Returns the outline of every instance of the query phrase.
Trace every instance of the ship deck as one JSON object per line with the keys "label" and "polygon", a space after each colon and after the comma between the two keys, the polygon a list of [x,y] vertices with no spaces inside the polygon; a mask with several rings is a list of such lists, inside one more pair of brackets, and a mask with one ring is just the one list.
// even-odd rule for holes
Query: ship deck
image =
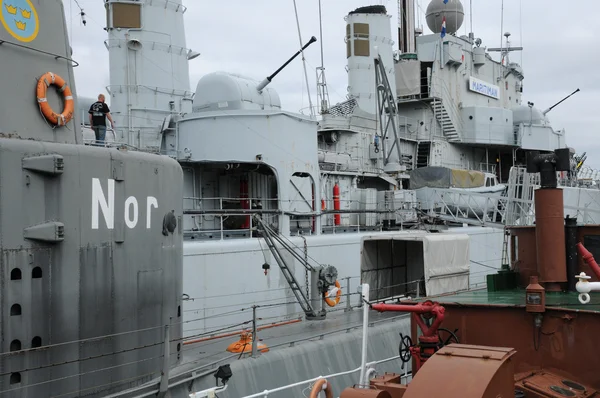
{"label": "ship deck", "polygon": [[[363,311],[359,308],[348,312],[344,311],[330,312],[326,320],[310,321],[303,319],[299,322],[258,331],[259,343],[264,343],[272,351],[311,342],[333,338],[338,335],[361,329],[363,322]],[[225,361],[235,360],[249,356],[249,352],[243,355],[229,352],[226,350],[229,345],[240,340],[240,336],[220,338],[191,344],[185,344],[182,348],[182,356],[181,365],[172,372],[176,374],[188,372],[192,369],[197,372],[205,370],[212,371]],[[371,310],[369,314],[369,325],[373,326],[381,323],[385,323],[408,318],[408,314],[401,314],[389,312],[381,313]]]}
{"label": "ship deck", "polygon": [[[304,320],[259,331],[258,335],[260,342],[267,345],[269,352],[252,359],[249,352],[242,355],[226,351],[229,345],[240,340],[239,334],[231,337],[217,337],[203,335],[212,339],[190,344],[183,344],[179,353],[170,353],[180,356],[179,365],[170,369],[168,377],[169,391],[172,397],[188,397],[191,389],[197,391],[215,386],[214,372],[221,365],[230,364],[232,371],[236,374],[227,393],[234,394],[219,393],[219,396],[242,396],[250,391],[254,392],[276,387],[281,385],[281,380],[289,380],[288,368],[293,365],[297,368],[292,373],[300,381],[323,374],[330,374],[332,368],[346,370],[360,365],[363,312],[362,308],[354,308],[350,311],[341,310],[329,312],[325,320],[313,321]],[[409,314],[400,314],[392,312],[380,313],[370,309],[369,314],[369,334],[379,336],[370,346],[369,360],[379,360],[392,357],[397,353],[397,332],[410,333]],[[160,379],[154,379],[147,383],[110,397],[146,397],[158,393]],[[401,362],[392,361],[380,365],[386,371],[395,371],[400,368]],[[346,384],[355,382],[358,373],[337,379],[340,388]],[[268,380],[267,385],[259,388],[255,383],[255,376],[261,380]],[[306,386],[293,390],[300,395]],[[280,396],[275,393],[274,397],[285,396],[291,391],[283,391]],[[272,378],[272,372],[278,373],[279,377]],[[310,358],[319,362],[315,364]]]}
{"label": "ship deck", "polygon": [[[466,306],[507,307],[525,307],[525,289],[520,289],[490,292],[484,289],[460,292],[447,295],[428,298],[441,304],[449,306]],[[545,297],[545,305],[547,309],[551,308],[579,312],[583,311],[587,312],[600,313],[600,293],[592,292],[590,295],[591,299],[589,303],[583,304],[578,301],[578,292],[546,292]]]}

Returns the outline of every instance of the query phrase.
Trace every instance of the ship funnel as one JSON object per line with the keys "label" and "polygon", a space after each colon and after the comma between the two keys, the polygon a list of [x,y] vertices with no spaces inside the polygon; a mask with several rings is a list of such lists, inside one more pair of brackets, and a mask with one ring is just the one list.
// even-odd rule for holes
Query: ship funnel
{"label": "ship funnel", "polygon": [[536,230],[537,269],[540,277],[540,281],[544,283],[547,291],[561,291],[561,284],[566,284],[567,280],[563,191],[557,187],[557,171],[570,171],[570,152],[568,148],[556,150],[552,153],[544,154],[534,151],[527,154],[527,173],[540,173],[540,188],[535,191],[534,199]]}
{"label": "ship funnel", "polygon": [[0,55],[3,77],[0,81],[0,92],[5,94],[0,99],[0,133],[13,134],[18,138],[63,143],[81,143],[82,139],[79,115],[75,112],[77,100],[73,67],[78,65],[71,58],[71,49],[69,45],[62,0],[36,1],[0,2],[0,18],[3,22],[0,26]]}
{"label": "ship funnel", "polygon": [[303,51],[309,46],[313,43],[317,41],[316,37],[312,36],[308,43],[306,44],[289,59],[279,68],[271,75],[265,78],[257,87],[257,91],[260,92],[270,83],[275,76],[279,73],[294,59]]}
{"label": "ship funnel", "polygon": [[384,5],[373,5],[361,7],[349,12],[345,19],[346,23],[346,34],[344,39],[347,57],[348,89],[349,98],[355,99],[360,109],[373,115],[377,114],[377,101],[378,95],[374,70],[375,59],[380,55],[385,70],[392,94],[396,95],[396,86],[394,52],[394,40],[392,39],[391,18]]}
{"label": "ship funnel", "polygon": [[182,0],[155,1],[105,0],[107,40],[105,42],[108,50],[110,77],[110,82],[107,90],[110,97],[110,110],[116,125],[116,134],[120,141],[138,148],[151,151],[158,151],[162,144],[164,134],[168,134],[168,121],[180,114],[186,114],[192,111],[192,95],[189,78],[189,60],[199,55],[187,47],[184,25],[184,13],[186,8],[182,6]]}

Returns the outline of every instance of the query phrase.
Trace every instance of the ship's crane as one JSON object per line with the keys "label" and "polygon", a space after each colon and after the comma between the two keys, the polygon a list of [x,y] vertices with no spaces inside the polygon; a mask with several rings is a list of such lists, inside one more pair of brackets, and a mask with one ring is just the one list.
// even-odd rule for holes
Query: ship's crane
{"label": "ship's crane", "polygon": [[[296,251],[293,246],[262,220],[259,215],[255,215],[254,218],[258,229],[261,233],[281,271],[302,309],[305,312],[307,320],[318,320],[325,319],[326,315],[326,311],[322,304],[327,295],[330,287],[335,285],[338,290],[336,295],[339,299],[341,292],[337,278],[338,272],[334,266],[328,265],[327,266],[319,265],[313,266]],[[311,297],[309,298],[305,295],[300,286],[283,254],[277,246],[277,243],[293,256],[311,275]],[[268,270],[269,266],[266,262],[262,269]]]}

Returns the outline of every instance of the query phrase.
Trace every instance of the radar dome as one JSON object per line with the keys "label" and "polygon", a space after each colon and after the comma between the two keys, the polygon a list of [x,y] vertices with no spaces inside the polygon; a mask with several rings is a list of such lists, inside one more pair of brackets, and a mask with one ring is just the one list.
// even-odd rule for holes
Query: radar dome
{"label": "radar dome", "polygon": [[443,17],[446,16],[446,34],[453,34],[459,30],[464,20],[464,9],[460,0],[448,0],[446,4],[443,0],[432,0],[429,4],[426,11],[426,19],[429,29],[436,34],[441,32]]}

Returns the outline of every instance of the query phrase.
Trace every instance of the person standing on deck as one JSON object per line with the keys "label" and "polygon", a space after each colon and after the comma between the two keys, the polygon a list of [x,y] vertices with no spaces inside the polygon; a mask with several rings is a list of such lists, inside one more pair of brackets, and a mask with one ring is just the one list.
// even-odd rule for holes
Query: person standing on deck
{"label": "person standing on deck", "polygon": [[104,144],[106,133],[106,117],[110,122],[112,127],[114,130],[114,122],[110,113],[110,109],[105,102],[105,96],[102,94],[98,94],[98,101],[91,105],[89,112],[89,118],[91,126],[95,133],[95,138],[96,142],[95,145],[103,146]]}

